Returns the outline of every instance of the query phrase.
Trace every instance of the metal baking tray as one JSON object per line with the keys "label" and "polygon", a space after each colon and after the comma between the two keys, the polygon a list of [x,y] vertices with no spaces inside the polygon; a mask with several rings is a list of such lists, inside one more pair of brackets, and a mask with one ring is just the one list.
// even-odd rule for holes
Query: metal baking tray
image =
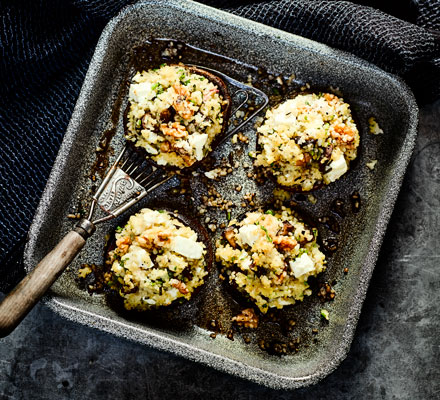
{"label": "metal baking tray", "polygon": [[[358,58],[315,42],[256,23],[189,1],[157,1],[141,2],[126,8],[106,26],[98,43],[67,131],[31,227],[25,254],[25,267],[29,272],[74,224],[65,216],[79,210],[81,202],[88,199],[105,168],[124,143],[122,119],[126,101],[127,81],[133,71],[129,61],[134,49],[155,38],[173,39],[176,44],[185,43],[179,60],[219,70],[243,82],[250,81],[277,96],[285,91],[274,76],[291,77],[291,84],[297,88],[309,84],[314,88],[330,88],[340,91],[351,105],[360,129],[361,145],[358,158],[346,175],[332,185],[314,191],[312,201],[305,195],[292,195],[292,199],[303,213],[316,222],[324,239],[333,239],[335,234],[322,217],[329,216],[338,225],[337,250],[328,257],[328,269],[315,283],[314,293],[303,302],[261,320],[261,329],[231,331],[230,318],[244,308],[240,301],[219,279],[218,269],[213,268],[203,289],[187,304],[163,313],[147,314],[134,318],[111,306],[105,295],[91,295],[78,283],[77,272],[82,263],[102,264],[106,237],[127,215],[101,226],[69,269],[58,279],[45,299],[47,305],[62,316],[134,341],[165,350],[273,388],[295,388],[315,383],[335,369],[347,355],[383,237],[415,142],[418,117],[418,110],[412,94],[401,80]],[[227,142],[213,153],[211,160],[214,165],[230,154],[240,166],[233,173],[213,184],[223,196],[237,205],[232,210],[233,218],[246,210],[240,206],[244,192],[256,192],[255,204],[272,204],[274,182],[259,185],[247,177],[243,164],[252,162],[248,155],[256,146],[254,125],[250,122],[242,132],[250,139],[248,144]],[[187,203],[188,198],[172,190],[178,183],[168,183],[143,200],[137,207],[154,206],[164,197],[178,210],[197,210],[207,182],[199,177],[190,177],[192,204]],[[333,301],[322,303],[316,292],[324,282],[329,282],[337,294]],[[377,136],[369,133],[368,120],[373,115],[385,132]],[[226,212],[213,209],[207,214],[219,223],[226,222]],[[281,348],[290,342],[296,343],[284,356],[261,350]],[[360,196],[361,205],[357,213],[351,206],[350,197],[357,191]],[[223,334],[211,335],[212,319],[222,326]],[[331,312],[328,324],[319,317],[322,307]],[[337,214],[332,206],[337,198],[345,203]],[[98,145],[110,148],[105,155],[95,152]],[[365,166],[373,159],[379,160],[373,171]],[[202,49],[204,56],[199,56],[188,49]],[[238,183],[243,184],[242,193],[233,190]],[[286,321],[297,322],[284,331]],[[220,234],[218,229],[212,241]]]}

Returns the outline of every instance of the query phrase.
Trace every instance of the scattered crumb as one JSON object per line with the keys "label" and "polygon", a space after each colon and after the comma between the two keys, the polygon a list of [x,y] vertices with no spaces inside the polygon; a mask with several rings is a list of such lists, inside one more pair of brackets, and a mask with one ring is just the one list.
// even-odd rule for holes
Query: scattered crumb
{"label": "scattered crumb", "polygon": [[334,299],[336,294],[334,290],[328,282],[326,282],[320,285],[320,289],[318,293],[318,297],[320,298],[322,302],[335,300]]}
{"label": "scattered crumb", "polygon": [[374,117],[370,117],[368,120],[369,128],[370,133],[376,135],[384,133],[377,122]]}
{"label": "scattered crumb", "polygon": [[322,318],[328,321],[329,319],[329,311],[324,309],[321,309],[320,314]]}
{"label": "scattered crumb", "polygon": [[292,76],[291,74],[287,80],[287,84],[290,85],[292,82],[293,81],[296,79],[296,75],[294,74],[292,74]]}
{"label": "scattered crumb", "polygon": [[264,121],[264,118],[262,117],[257,117],[255,120],[254,128],[256,129],[261,126]]}
{"label": "scattered crumb", "polygon": [[310,194],[308,196],[308,201],[309,199],[310,203],[315,204],[317,203],[317,198],[314,196]]}
{"label": "scattered crumb", "polygon": [[236,117],[237,118],[241,118],[245,116],[245,115],[244,111],[238,110],[240,111],[237,111],[235,115]]}
{"label": "scattered crumb", "polygon": [[247,143],[245,144],[249,143],[249,138],[246,136],[241,132],[238,133],[238,139],[243,143]]}
{"label": "scattered crumb", "polygon": [[205,176],[210,179],[216,179],[219,175],[220,171],[221,170],[217,168],[210,171],[204,173]]}
{"label": "scattered crumb", "polygon": [[232,318],[232,321],[236,322],[238,326],[243,326],[247,328],[251,328],[253,329],[258,327],[259,318],[258,317],[255,313],[255,311],[251,308],[247,308],[249,309],[244,309],[240,314]]}
{"label": "scattered crumb", "polygon": [[87,265],[79,269],[78,273],[78,277],[83,279],[87,277],[92,271],[92,269],[88,266]]}
{"label": "scattered crumb", "polygon": [[330,91],[340,97],[344,97],[343,96],[342,92],[341,92],[339,87],[336,87],[330,86]]}
{"label": "scattered crumb", "polygon": [[243,339],[246,344],[249,344],[251,342],[251,338],[247,335],[243,335]]}
{"label": "scattered crumb", "polygon": [[377,160],[371,160],[371,161],[366,163],[366,165],[370,170],[374,170],[375,167],[377,163]]}

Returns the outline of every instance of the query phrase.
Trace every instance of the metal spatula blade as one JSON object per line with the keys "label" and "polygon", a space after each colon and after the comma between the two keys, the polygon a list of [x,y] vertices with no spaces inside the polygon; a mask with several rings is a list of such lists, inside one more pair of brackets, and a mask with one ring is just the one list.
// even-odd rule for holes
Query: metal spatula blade
{"label": "metal spatula blade", "polygon": [[[14,289],[3,301],[0,305],[0,338],[12,332],[76,256],[96,229],[96,225],[116,217],[138,202],[157,187],[172,179],[174,175],[156,167],[138,154],[129,146],[125,146],[107,173],[97,191],[93,197],[88,216],[80,220],[76,225],[58,244]],[[234,90],[232,96],[238,104],[232,114],[243,108],[252,95],[256,106],[248,118],[241,121],[235,120],[232,129],[225,133],[218,145],[238,131],[268,105],[268,98],[263,92],[239,82],[218,71],[204,68],[224,79]],[[93,216],[98,206],[103,216],[93,220]]]}

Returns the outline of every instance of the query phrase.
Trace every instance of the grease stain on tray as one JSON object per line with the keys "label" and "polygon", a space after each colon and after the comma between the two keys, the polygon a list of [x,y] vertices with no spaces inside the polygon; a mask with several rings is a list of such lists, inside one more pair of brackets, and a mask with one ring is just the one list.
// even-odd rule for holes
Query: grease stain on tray
{"label": "grease stain on tray", "polygon": [[[308,216],[320,229],[321,243],[330,261],[327,273],[310,282],[313,295],[302,302],[281,310],[271,310],[265,315],[259,315],[259,322],[252,327],[248,324],[237,323],[236,317],[253,305],[248,303],[230,288],[217,268],[211,270],[208,280],[197,295],[188,302],[142,313],[125,311],[118,298],[112,295],[105,283],[103,275],[108,272],[108,266],[89,264],[82,267],[90,268],[90,274],[79,280],[79,286],[91,293],[102,293],[106,295],[108,305],[124,318],[176,332],[191,330],[194,325],[207,331],[214,340],[219,333],[232,341],[239,334],[245,344],[252,345],[270,354],[295,354],[302,348],[318,343],[318,332],[328,324],[317,318],[321,301],[334,301],[335,292],[326,281],[339,274],[338,266],[332,263],[331,256],[339,249],[339,235],[347,238],[343,216],[349,213],[351,218],[360,210],[353,205],[354,199],[359,205],[359,193],[355,194],[345,200],[337,196],[330,202],[318,202],[325,189],[314,191],[312,197],[299,193],[289,205]],[[212,245],[231,218],[261,206],[277,207],[292,195],[278,188],[267,178],[263,171],[253,167],[256,142],[254,125],[260,125],[264,111],[260,117],[250,123],[230,141],[222,145],[204,160],[198,169],[190,172],[182,171],[178,173],[180,185],[167,188],[166,196],[174,208],[198,219],[212,235]],[[102,134],[96,150],[96,158],[89,173],[93,184],[97,180],[96,175],[102,178],[114,153],[111,143],[116,140],[125,141],[117,135],[118,120],[121,116],[121,107],[128,91],[129,79],[135,72],[156,67],[165,62],[172,63],[180,62],[215,68],[270,94],[270,107],[300,90],[310,90],[310,85],[298,81],[293,73],[287,77],[269,72],[261,68],[243,64],[222,56],[201,50],[177,41],[165,39],[153,39],[143,45],[134,48],[131,54],[125,78],[119,89],[111,114],[112,128]],[[250,103],[238,117],[245,118],[253,110],[254,104]],[[158,206],[153,194],[142,206]],[[352,202],[352,213],[345,209],[346,202]],[[95,183],[90,187],[90,194],[97,188]],[[207,171],[213,171],[208,178]]]}

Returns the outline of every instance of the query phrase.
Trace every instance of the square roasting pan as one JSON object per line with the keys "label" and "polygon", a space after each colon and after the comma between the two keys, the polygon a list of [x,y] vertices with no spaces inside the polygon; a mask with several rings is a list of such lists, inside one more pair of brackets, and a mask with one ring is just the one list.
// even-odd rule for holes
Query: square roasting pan
{"label": "square roasting pan", "polygon": [[[94,183],[88,178],[91,167],[96,161],[96,148],[105,131],[112,133],[113,160],[123,143],[122,115],[126,105],[126,95],[121,96],[131,72],[128,66],[128,56],[133,48],[153,38],[174,39],[226,58],[204,58],[204,65],[224,72],[244,82],[251,76],[256,81],[258,77],[257,67],[276,75],[295,76],[295,84],[338,88],[355,113],[361,136],[361,143],[358,159],[345,176],[331,185],[314,192],[316,203],[307,201],[307,197],[294,197],[304,211],[314,219],[330,214],[337,218],[341,228],[338,238],[339,248],[329,259],[327,271],[318,278],[319,282],[332,282],[336,295],[334,301],[322,304],[316,293],[286,311],[296,322],[291,338],[301,337],[299,351],[280,356],[262,351],[258,345],[259,333],[249,332],[251,343],[246,344],[240,335],[232,341],[222,334],[213,339],[201,321],[219,317],[225,324],[242,309],[220,283],[217,271],[214,267],[202,291],[184,307],[181,327],[178,319],[174,326],[161,325],[147,318],[129,319],[109,306],[104,295],[90,295],[78,285],[77,272],[82,263],[103,263],[105,236],[128,216],[101,225],[69,269],[60,277],[44,300],[49,307],[64,317],[158,349],[165,350],[273,388],[295,388],[315,383],[333,371],[347,355],[381,244],[416,138],[418,111],[413,95],[399,79],[355,57],[320,44],[189,1],[170,1],[152,0],[138,3],[125,9],[107,25],[98,43],[63,142],[31,227],[25,254],[25,267],[29,272],[74,224],[65,215],[77,210],[80,200],[88,200]],[[242,167],[218,183],[220,191],[238,204],[244,192],[256,191],[257,204],[270,203],[273,183],[260,191],[247,180]],[[164,186],[142,201],[132,212],[148,204],[154,207],[156,200],[167,196],[177,209],[185,210],[185,205],[179,197],[168,197],[169,189]],[[255,130],[252,123],[242,131],[251,139],[240,159],[241,166],[249,151],[255,151]],[[331,213],[330,205],[337,198],[344,200],[345,219]],[[368,129],[369,116],[374,116],[384,131],[382,135],[371,135]],[[229,142],[214,152],[213,157],[219,159],[238,148]],[[350,205],[350,195],[358,190],[361,200],[360,211],[354,214]],[[330,310],[330,322],[325,324],[320,318],[320,308]],[[192,184],[197,209],[200,186],[196,179]],[[243,182],[244,188],[239,196],[233,189],[235,184]],[[368,169],[365,164],[374,159],[379,160],[374,170]],[[213,218],[226,222],[226,215],[213,212]],[[324,238],[330,234],[322,225],[319,232]],[[237,207],[233,213],[234,217],[244,211]],[[343,273],[344,268],[349,268],[348,274]]]}

